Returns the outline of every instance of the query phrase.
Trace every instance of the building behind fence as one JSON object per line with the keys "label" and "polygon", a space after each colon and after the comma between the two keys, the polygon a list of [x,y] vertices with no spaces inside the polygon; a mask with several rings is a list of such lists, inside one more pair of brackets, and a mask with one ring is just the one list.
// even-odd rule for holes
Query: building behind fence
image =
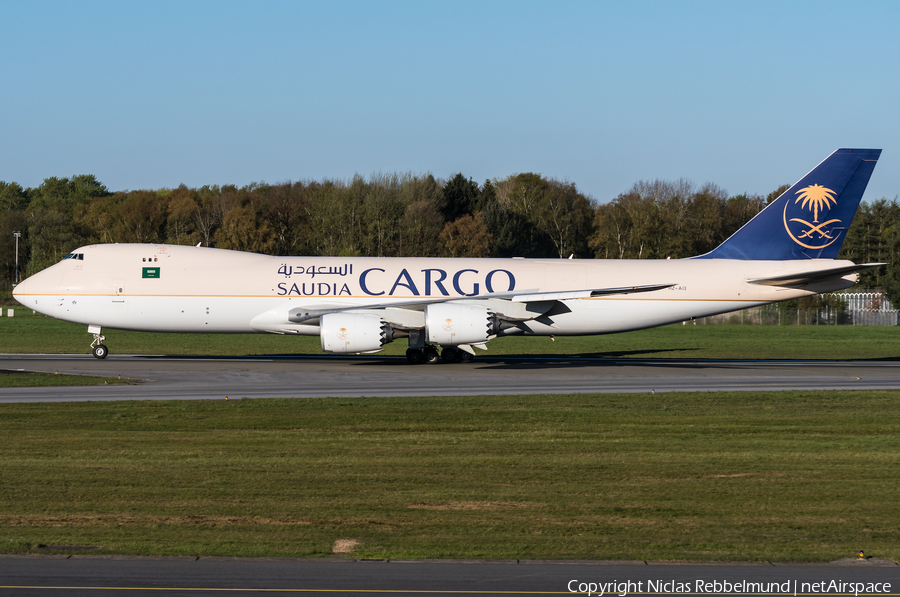
{"label": "building behind fence", "polygon": [[884,295],[881,291],[833,293],[847,303],[847,310],[851,317],[853,325],[890,326],[898,325],[898,311]]}
{"label": "building behind fence", "polygon": [[696,320],[696,324],[736,324],[759,325],[846,325],[869,326],[898,326],[898,311],[879,289],[866,289],[859,292],[839,292],[829,294],[841,300],[845,306],[841,307],[824,306],[818,309],[799,309],[794,302],[770,304],[737,312],[708,317]]}

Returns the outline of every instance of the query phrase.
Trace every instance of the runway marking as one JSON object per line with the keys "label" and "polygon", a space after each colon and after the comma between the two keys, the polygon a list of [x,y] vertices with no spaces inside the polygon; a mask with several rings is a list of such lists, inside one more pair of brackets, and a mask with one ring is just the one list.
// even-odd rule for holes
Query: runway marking
{"label": "runway marking", "polygon": [[[61,590],[70,591],[74,590],[93,591],[146,591],[225,592],[257,592],[280,593],[332,593],[395,594],[490,595],[562,595],[585,594],[585,592],[561,591],[491,591],[469,590],[428,590],[370,589],[295,589],[237,588],[167,587],[116,587],[38,586],[16,585],[6,586],[0,585],[0,589],[8,589]],[[630,592],[630,595],[706,595],[709,593]],[[900,593],[830,593],[830,595],[878,595],[884,597],[899,597]],[[797,596],[808,596],[821,595],[821,593],[780,593]],[[742,595],[767,596],[774,593],[741,593]]]}
{"label": "runway marking", "polygon": [[[9,586],[0,585],[0,589],[24,589],[74,591],[159,591],[172,592],[176,591],[207,592],[257,592],[280,593],[332,593],[395,594],[399,593],[408,594],[442,594],[465,595],[473,594],[482,595],[535,595],[574,594],[569,591],[491,591],[469,590],[421,590],[413,589],[409,590],[389,589],[324,589],[228,588],[178,587],[104,587],[88,586],[84,587],[72,586],[31,586],[25,585],[17,586],[13,585]],[[664,594],[668,593],[641,593],[645,594]]]}

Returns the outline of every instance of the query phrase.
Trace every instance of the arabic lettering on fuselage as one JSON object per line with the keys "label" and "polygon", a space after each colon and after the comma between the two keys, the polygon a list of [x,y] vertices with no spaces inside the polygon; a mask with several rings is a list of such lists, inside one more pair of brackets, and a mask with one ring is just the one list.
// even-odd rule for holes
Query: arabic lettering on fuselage
{"label": "arabic lettering on fuselage", "polygon": [[313,278],[317,275],[335,275],[342,276],[352,275],[352,264],[344,264],[341,266],[295,266],[282,264],[277,273],[289,278],[293,275],[307,275]]}
{"label": "arabic lettering on fuselage", "polygon": [[[495,269],[483,274],[478,270],[467,268],[454,271],[432,268],[411,271],[405,268],[395,275],[382,268],[375,267],[364,270],[358,277],[359,293],[354,292],[347,282],[315,282],[279,283],[277,294],[281,296],[352,296],[362,294],[369,296],[471,296],[515,290],[516,281],[512,272],[504,269]],[[345,265],[341,268],[282,266],[277,273],[287,276],[305,274],[310,276],[333,275],[346,276],[352,274],[352,265]]]}

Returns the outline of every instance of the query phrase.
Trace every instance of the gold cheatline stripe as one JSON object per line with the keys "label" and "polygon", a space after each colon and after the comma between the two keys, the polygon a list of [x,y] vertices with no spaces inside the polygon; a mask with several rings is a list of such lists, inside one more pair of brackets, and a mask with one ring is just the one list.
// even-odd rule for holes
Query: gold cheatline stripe
{"label": "gold cheatline stripe", "polygon": [[[159,294],[67,294],[63,295],[58,294],[34,294],[22,295],[23,298],[37,296],[65,298],[69,297],[124,298],[133,297],[170,298],[240,298],[303,299],[359,299],[382,300],[392,299],[401,300],[432,300],[437,299],[456,300],[468,298],[478,300],[473,297],[432,296],[364,295],[218,295],[188,294],[184,295],[170,294],[163,295]],[[731,302],[769,304],[776,301],[748,299],[686,298],[682,299],[642,298],[619,298],[611,297],[586,297],[579,299],[562,299],[566,300],[619,301],[672,302]],[[367,308],[364,306],[354,307],[351,308]],[[485,295],[484,299],[492,298]]]}

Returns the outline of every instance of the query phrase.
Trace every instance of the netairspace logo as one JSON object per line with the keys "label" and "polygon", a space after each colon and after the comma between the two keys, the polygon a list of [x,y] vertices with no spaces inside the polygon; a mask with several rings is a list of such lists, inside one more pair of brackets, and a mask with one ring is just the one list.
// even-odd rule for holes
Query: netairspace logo
{"label": "netairspace logo", "polygon": [[784,582],[715,581],[699,580],[691,581],[659,580],[632,581],[590,582],[575,580],[568,581],[567,589],[571,593],[602,596],[607,595],[616,595],[624,597],[630,594],[739,594],[805,595],[814,594],[874,595],[890,593],[892,585],[888,583],[847,582],[840,580],[828,580],[816,582],[802,582],[788,580]]}

